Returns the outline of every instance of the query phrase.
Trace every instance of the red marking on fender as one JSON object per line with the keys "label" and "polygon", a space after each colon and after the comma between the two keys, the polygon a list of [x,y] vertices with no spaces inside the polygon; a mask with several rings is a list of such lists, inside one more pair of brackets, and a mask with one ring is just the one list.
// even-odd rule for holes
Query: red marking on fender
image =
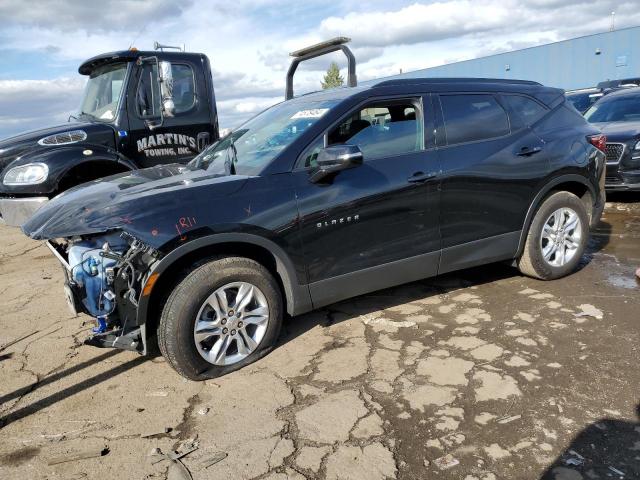
{"label": "red marking on fender", "polygon": [[180,236],[180,241],[186,240],[185,232],[191,228],[197,223],[195,217],[180,217],[175,225],[176,230]]}

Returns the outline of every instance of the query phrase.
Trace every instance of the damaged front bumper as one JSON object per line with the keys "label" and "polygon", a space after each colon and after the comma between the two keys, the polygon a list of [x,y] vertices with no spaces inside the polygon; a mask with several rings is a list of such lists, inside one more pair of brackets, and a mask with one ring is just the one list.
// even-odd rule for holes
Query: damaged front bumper
{"label": "damaged front bumper", "polygon": [[[109,240],[113,243],[113,235],[96,236],[90,240],[76,239],[63,244],[48,240],[46,245],[60,262],[63,268],[65,279],[63,288],[70,311],[74,314],[85,313],[95,318],[97,326],[83,343],[102,348],[115,348],[134,351],[144,354],[149,353],[146,342],[145,325],[137,325],[137,313],[138,303],[152,266],[158,259],[159,253],[122,232],[120,236],[122,242],[117,250],[112,250]],[[94,245],[102,245],[99,249]]]}

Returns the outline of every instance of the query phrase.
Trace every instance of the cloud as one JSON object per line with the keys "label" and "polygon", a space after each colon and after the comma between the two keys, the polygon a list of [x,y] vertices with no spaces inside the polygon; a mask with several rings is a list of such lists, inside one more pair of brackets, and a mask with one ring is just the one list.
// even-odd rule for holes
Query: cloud
{"label": "cloud", "polygon": [[48,126],[67,121],[69,115],[76,111],[79,104],[85,82],[84,78],[60,78],[52,80],[0,80],[0,130],[0,138],[25,131]]}
{"label": "cloud", "polygon": [[50,0],[39,5],[21,0],[3,0],[0,4],[0,17],[5,25],[9,24],[50,28],[61,31],[77,30],[110,32],[141,28],[151,23],[162,19],[179,17],[186,8],[192,4],[191,0],[182,0],[178,2],[171,0],[140,1],[136,0],[101,0],[99,4],[85,0]]}
{"label": "cloud", "polygon": [[564,38],[569,34],[604,31],[609,23],[609,14],[613,9],[620,13],[620,25],[631,25],[640,21],[640,13],[637,8],[637,2],[627,1],[603,0],[592,2],[586,8],[583,2],[575,0],[451,0],[431,3],[416,3],[397,9],[352,12],[342,16],[331,16],[321,21],[319,28],[322,37],[344,35],[352,37],[354,44],[363,47],[387,47],[397,45],[410,45],[472,35],[479,36],[485,34],[489,36],[508,31],[515,35],[529,31],[543,31],[552,29]]}
{"label": "cloud", "polygon": [[[286,70],[290,63],[289,52],[337,35],[352,36],[351,47],[357,57],[359,81],[363,81],[432,66],[608,30],[611,10],[616,10],[616,27],[640,24],[640,11],[635,0],[595,0],[587,6],[579,0],[439,0],[433,1],[335,0],[331,2],[311,0],[295,4],[285,0],[192,0],[180,1],[104,0],[98,3],[81,0],[57,0],[39,1],[5,0],[0,2],[0,45],[1,80],[10,79],[17,84],[0,83],[0,138],[16,131],[65,120],[79,106],[84,78],[77,74],[77,66],[82,60],[102,52],[127,48],[134,37],[137,48],[150,48],[155,39],[170,44],[186,43],[188,50],[206,53],[214,69],[214,84],[222,127],[236,125],[267,106],[283,99]],[[296,74],[294,89],[297,94],[319,89],[323,74],[331,61],[337,61],[346,80],[346,63],[341,52],[303,63]]]}

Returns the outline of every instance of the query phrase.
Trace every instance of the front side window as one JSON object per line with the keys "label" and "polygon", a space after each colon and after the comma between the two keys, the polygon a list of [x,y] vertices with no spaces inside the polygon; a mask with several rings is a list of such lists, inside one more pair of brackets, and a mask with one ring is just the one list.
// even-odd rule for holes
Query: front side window
{"label": "front side window", "polygon": [[[359,109],[327,133],[327,145],[345,144],[356,145],[362,150],[365,161],[377,158],[399,155],[423,150],[423,136],[422,115],[417,103],[413,101],[394,101],[374,103]],[[318,153],[324,146],[324,139],[318,139],[304,154],[300,167],[313,167]]]}
{"label": "front side window", "polygon": [[495,138],[506,135],[510,133],[508,118],[506,112],[499,104],[493,95],[487,94],[458,94],[454,95],[440,95],[448,145]]}
{"label": "front side window", "polygon": [[592,106],[584,115],[587,121],[591,123],[618,122],[631,122],[640,120],[640,95],[626,95],[617,97],[606,97]]}
{"label": "front side window", "polygon": [[[136,99],[138,114],[144,118],[155,118],[160,116],[161,112],[161,100],[160,87],[158,81],[157,64],[155,63],[145,63],[142,67],[142,71],[136,95]],[[189,65],[181,64],[172,64],[171,68],[173,80],[173,97],[175,108],[175,115],[188,111],[193,107],[195,100],[195,84],[193,70]]]}
{"label": "front side window", "polygon": [[84,95],[81,105],[80,114],[89,116],[96,120],[109,122],[115,119],[127,69],[127,63],[114,63],[97,67],[90,74],[85,88]]}
{"label": "front side window", "polygon": [[341,100],[335,100],[312,101],[298,100],[281,103],[270,108],[257,115],[227,136],[212,145],[191,161],[188,165],[190,169],[204,169],[217,173],[234,173],[246,175],[256,175],[273,160],[281,152],[296,140],[335,106]]}

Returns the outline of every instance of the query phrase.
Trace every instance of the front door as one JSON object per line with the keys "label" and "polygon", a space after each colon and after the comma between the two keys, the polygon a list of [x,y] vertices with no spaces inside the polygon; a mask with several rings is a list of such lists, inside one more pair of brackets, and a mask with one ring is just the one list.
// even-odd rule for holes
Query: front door
{"label": "front door", "polygon": [[209,142],[212,129],[208,108],[208,102],[200,100],[206,97],[206,85],[204,81],[201,66],[185,59],[178,62],[172,62],[173,94],[176,114],[172,117],[165,117],[161,122],[160,109],[160,90],[157,78],[157,66],[155,62],[148,62],[136,67],[136,74],[133,79],[133,93],[129,95],[128,105],[129,127],[126,149],[123,153],[142,168],[160,164],[177,163],[186,163],[201,151]]}
{"label": "front door", "polygon": [[[327,132],[303,153],[294,172],[303,250],[305,254],[312,297],[315,307],[355,295],[433,275],[437,268],[440,245],[438,221],[437,158],[434,149],[425,149],[423,103],[421,98],[378,100],[358,107]],[[328,144],[355,144],[363,151],[364,165],[340,172],[331,181],[316,183],[309,182],[309,173],[318,150]]]}

